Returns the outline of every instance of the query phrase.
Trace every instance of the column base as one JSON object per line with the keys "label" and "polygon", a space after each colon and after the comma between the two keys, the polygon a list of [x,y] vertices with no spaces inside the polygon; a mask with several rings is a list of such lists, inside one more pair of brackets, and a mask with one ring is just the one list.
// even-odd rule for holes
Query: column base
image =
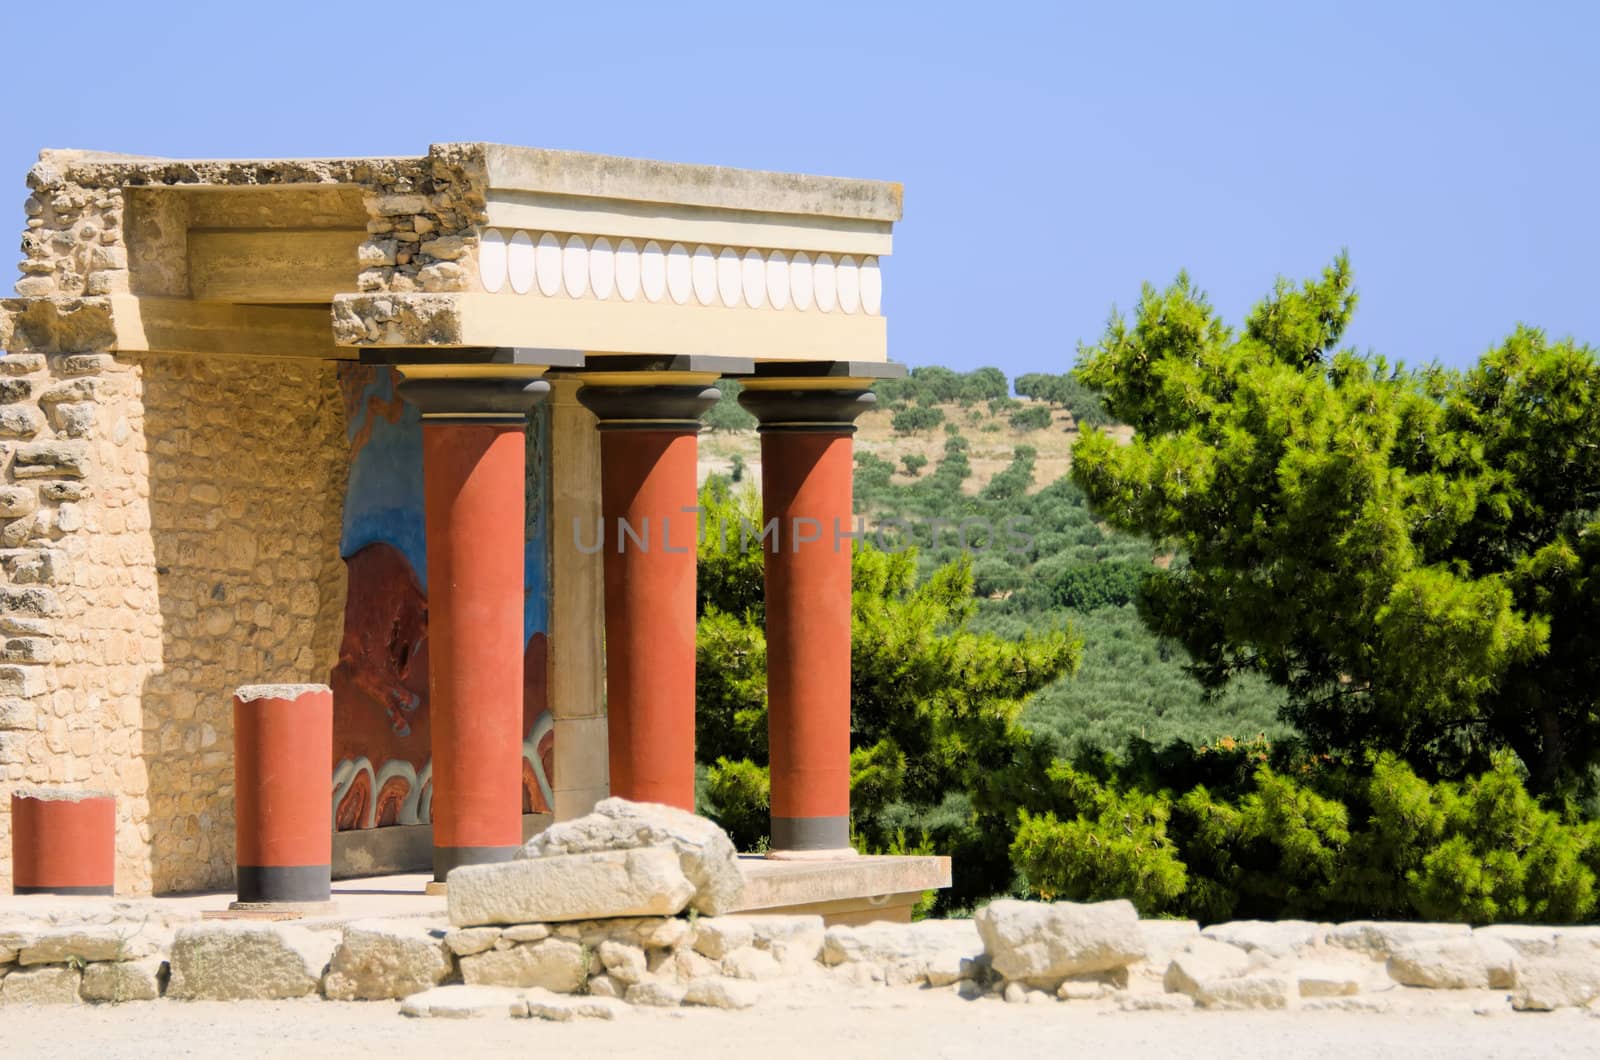
{"label": "column base", "polygon": [[818,862],[844,861],[860,857],[859,852],[850,846],[841,848],[800,850],[770,849],[763,855],[765,859],[775,861]]}
{"label": "column base", "polygon": [[823,817],[792,817],[774,816],[770,818],[770,845],[773,850],[798,854],[817,852],[831,855],[829,859],[846,856],[838,852],[851,850],[848,814]]}
{"label": "column base", "polygon": [[331,864],[314,865],[256,866],[236,865],[236,893],[239,904],[254,906],[267,904],[276,905],[292,905],[329,902],[331,895]]}
{"label": "column base", "polygon": [[79,897],[101,897],[114,896],[114,885],[77,886],[73,885],[56,886],[40,885],[36,886],[24,885],[13,885],[12,892],[16,896],[33,895],[49,895]]}

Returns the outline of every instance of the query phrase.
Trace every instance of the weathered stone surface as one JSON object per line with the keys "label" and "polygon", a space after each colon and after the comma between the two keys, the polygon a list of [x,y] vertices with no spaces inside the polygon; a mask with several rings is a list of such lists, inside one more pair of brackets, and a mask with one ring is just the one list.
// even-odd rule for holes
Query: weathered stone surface
{"label": "weathered stone surface", "polygon": [[[735,848],[726,833],[712,821],[674,807],[609,798],[598,803],[591,814],[554,825],[528,841],[522,856],[537,859],[553,856],[654,847],[671,847],[678,855],[682,874],[695,886],[689,906],[706,916],[717,916],[737,909],[743,887]],[[678,910],[652,910],[648,912],[674,912]]]}
{"label": "weathered stone surface", "polygon": [[589,979],[587,986],[588,994],[592,996],[621,999],[625,988],[622,984],[619,984],[608,976],[603,974]]}
{"label": "weathered stone surface", "polygon": [[1250,966],[1249,954],[1240,947],[1202,937],[1194,940],[1183,950],[1173,956],[1163,976],[1163,985],[1167,992],[1195,995],[1203,982],[1243,975]]}
{"label": "weathered stone surface", "polygon": [[528,1015],[533,1018],[559,1022],[568,1022],[578,1019],[594,1019],[611,1020],[627,1011],[627,1005],[617,999],[597,996],[576,996],[557,994],[535,989],[527,992],[525,998]]}
{"label": "weathered stone surface", "polygon": [[1328,945],[1360,951],[1375,959],[1386,959],[1402,947],[1411,943],[1471,935],[1471,928],[1463,924],[1357,921],[1332,926],[1327,932],[1325,940]]}
{"label": "weathered stone surface", "polygon": [[891,984],[926,982],[934,986],[943,986],[964,977],[972,959],[983,951],[983,943],[972,920],[926,920],[910,924],[837,925],[826,930],[820,956],[823,964],[833,967],[849,963],[871,963],[884,969],[885,981]]}
{"label": "weathered stone surface", "polygon": [[1056,990],[1056,996],[1062,1000],[1098,1000],[1107,998],[1126,988],[1128,984],[1128,970],[1124,968],[1111,971],[1069,977],[1063,980]]}
{"label": "weathered stone surface", "polygon": [[1199,924],[1192,920],[1143,919],[1139,921],[1139,931],[1144,943],[1146,952],[1145,963],[1157,974],[1161,973],[1173,956],[1200,936]]}
{"label": "weathered stone surface", "polygon": [[520,924],[507,927],[500,934],[502,939],[512,942],[530,942],[539,941],[550,936],[552,932],[550,926],[543,924]]}
{"label": "weathered stone surface", "polygon": [[1119,996],[1117,1000],[1118,1007],[1122,1010],[1131,1012],[1148,1011],[1181,1011],[1192,1009],[1195,1005],[1194,999],[1186,994],[1168,993],[1166,994],[1128,994]]}
{"label": "weathered stone surface", "polygon": [[1297,966],[1292,970],[1299,996],[1303,998],[1320,998],[1356,995],[1361,992],[1364,982],[1363,969],[1351,965],[1328,962],[1309,962]]}
{"label": "weathered stone surface", "polygon": [[1199,984],[1193,995],[1197,1006],[1213,1009],[1282,1009],[1288,1007],[1295,988],[1293,979],[1280,975],[1250,975],[1241,977],[1208,980]]}
{"label": "weathered stone surface", "polygon": [[1577,1007],[1586,1006],[1600,998],[1600,963],[1589,956],[1574,956],[1569,952],[1555,956],[1529,959],[1518,964],[1517,984],[1512,996],[1512,1006],[1518,1010],[1548,1011],[1570,1006]]}
{"label": "weathered stone surface", "polygon": [[341,941],[333,956],[324,986],[324,995],[333,1000],[400,999],[441,984],[455,970],[450,951],[443,941],[444,930],[416,920],[365,920],[345,925]]}
{"label": "weathered stone surface", "polygon": [[89,456],[85,443],[76,441],[46,441],[25,443],[18,446],[13,460],[12,471],[15,478],[84,478],[88,472]]}
{"label": "weathered stone surface", "polygon": [[84,1001],[113,1003],[154,1000],[160,998],[166,963],[161,957],[150,957],[138,960],[94,963],[84,968],[81,985],[81,995]]}
{"label": "weathered stone surface", "polygon": [[450,874],[448,900],[451,923],[456,926],[574,921],[595,918],[677,914],[696,892],[681,870],[677,852],[665,847],[645,847],[637,849],[599,851],[458,868]]}
{"label": "weathered stone surface", "polygon": [[402,1014],[416,1018],[525,1018],[529,1012],[523,990],[505,987],[458,984],[438,987],[412,995],[405,999],[401,1007]]}
{"label": "weathered stone surface", "polygon": [[338,941],[334,937],[294,925],[239,922],[211,922],[182,927],[176,933],[171,946],[169,997],[198,1000],[241,1000],[293,998],[316,993]]}
{"label": "weathered stone surface", "polygon": [[732,1010],[747,1009],[756,1004],[762,996],[761,988],[753,982],[716,977],[694,980],[689,983],[683,997],[683,1004]]}
{"label": "weathered stone surface", "polygon": [[685,986],[660,980],[648,980],[628,987],[624,996],[627,1004],[649,1007],[676,1007],[684,1002],[688,990]]}
{"label": "weathered stone surface", "polygon": [[736,949],[754,944],[754,928],[750,918],[730,917],[703,917],[696,922],[693,946],[695,951],[709,958],[720,960]]}
{"label": "weathered stone surface", "polygon": [[157,941],[152,935],[140,931],[135,925],[88,925],[81,927],[62,927],[41,931],[19,950],[18,961],[23,966],[67,963],[72,961],[93,962],[130,960],[147,956],[155,952]]}
{"label": "weathered stone surface", "polygon": [[503,931],[498,927],[456,928],[446,933],[444,941],[448,948],[458,956],[472,955],[493,948]]}
{"label": "weathered stone surface", "polygon": [[538,942],[518,944],[506,949],[494,949],[460,959],[462,978],[466,984],[528,988],[535,987],[561,993],[576,993],[581,989],[588,975],[588,963],[582,944],[566,939],[550,938]]}
{"label": "weathered stone surface", "polygon": [[1209,926],[1200,933],[1206,938],[1231,945],[1248,952],[1258,950],[1272,957],[1290,956],[1317,944],[1323,937],[1326,926],[1299,920],[1279,921],[1234,921]]}
{"label": "weathered stone surface", "polygon": [[1507,942],[1491,937],[1475,937],[1469,935],[1418,941],[1400,946],[1387,961],[1388,975],[1403,986],[1453,990],[1510,988],[1516,980],[1516,952]]}
{"label": "weathered stone surface", "polygon": [[608,940],[599,945],[598,954],[607,974],[619,983],[630,985],[642,981],[647,973],[647,964],[644,950],[634,945]]}
{"label": "weathered stone surface", "polygon": [[0,1005],[37,1004],[69,1004],[78,1002],[81,974],[77,969],[60,965],[15,969],[0,979]]}
{"label": "weathered stone surface", "polygon": [[994,970],[1006,979],[1023,980],[1059,979],[1071,975],[1123,967],[1142,958],[1145,951],[1136,911],[1129,901],[1112,901],[1091,904],[1063,903],[1036,903],[1001,898],[976,913],[974,920]]}
{"label": "weathered stone surface", "polygon": [[1472,929],[1471,935],[1478,939],[1494,939],[1509,945],[1519,957],[1532,957],[1549,956],[1555,953],[1558,929],[1554,927],[1513,924],[1489,925]]}
{"label": "weathered stone surface", "polygon": [[770,952],[750,946],[738,949],[729,954],[721,963],[721,972],[727,977],[744,980],[765,981],[781,977],[784,973],[784,969]]}

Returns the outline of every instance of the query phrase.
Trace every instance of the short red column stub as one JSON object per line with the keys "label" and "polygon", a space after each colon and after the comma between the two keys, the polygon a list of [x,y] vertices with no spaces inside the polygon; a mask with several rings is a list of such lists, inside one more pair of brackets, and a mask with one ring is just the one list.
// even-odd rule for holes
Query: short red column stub
{"label": "short red column stub", "polygon": [[330,894],[333,824],[328,770],[332,757],[333,733],[332,692],[326,685],[257,685],[238,688],[233,701],[235,764],[236,845],[237,890],[240,902],[325,902]]}
{"label": "short red column stub", "polygon": [[114,893],[115,859],[115,799],[110,793],[43,788],[14,791],[11,799],[13,892],[19,894],[109,895]]}

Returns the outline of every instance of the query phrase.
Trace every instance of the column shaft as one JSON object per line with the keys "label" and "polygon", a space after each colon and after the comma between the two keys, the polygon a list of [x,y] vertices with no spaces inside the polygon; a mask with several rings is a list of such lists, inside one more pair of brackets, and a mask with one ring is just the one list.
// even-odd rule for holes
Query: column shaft
{"label": "column shaft", "polygon": [[525,440],[521,421],[424,420],[423,432],[430,652],[433,812],[436,881],[460,865],[510,859],[521,842],[523,608],[525,537]]}
{"label": "column shaft", "polygon": [[694,809],[696,564],[697,520],[692,510],[697,498],[697,428],[602,429],[602,512],[604,521],[606,669],[611,793],[626,798]]}
{"label": "column shaft", "polygon": [[778,540],[765,556],[765,572],[772,847],[778,851],[837,850],[849,847],[851,610],[851,541],[838,535],[850,531],[852,514],[852,442],[849,427],[839,431],[775,431],[762,434],[764,518],[778,520]]}

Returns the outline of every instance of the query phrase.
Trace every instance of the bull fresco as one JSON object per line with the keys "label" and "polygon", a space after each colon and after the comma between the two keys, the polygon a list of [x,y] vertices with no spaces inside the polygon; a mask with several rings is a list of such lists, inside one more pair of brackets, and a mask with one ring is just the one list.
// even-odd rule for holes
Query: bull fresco
{"label": "bull fresco", "polygon": [[[428,673],[428,604],[422,468],[422,423],[417,408],[399,399],[391,369],[345,364],[340,375],[350,447],[350,467],[340,546],[347,570],[348,588],[340,655],[330,679],[334,697],[333,810],[337,830],[430,823],[432,802]],[[523,670],[524,678],[523,813],[550,813],[553,724],[546,702],[548,603],[546,530],[549,418],[542,408],[534,411],[529,428]]]}

